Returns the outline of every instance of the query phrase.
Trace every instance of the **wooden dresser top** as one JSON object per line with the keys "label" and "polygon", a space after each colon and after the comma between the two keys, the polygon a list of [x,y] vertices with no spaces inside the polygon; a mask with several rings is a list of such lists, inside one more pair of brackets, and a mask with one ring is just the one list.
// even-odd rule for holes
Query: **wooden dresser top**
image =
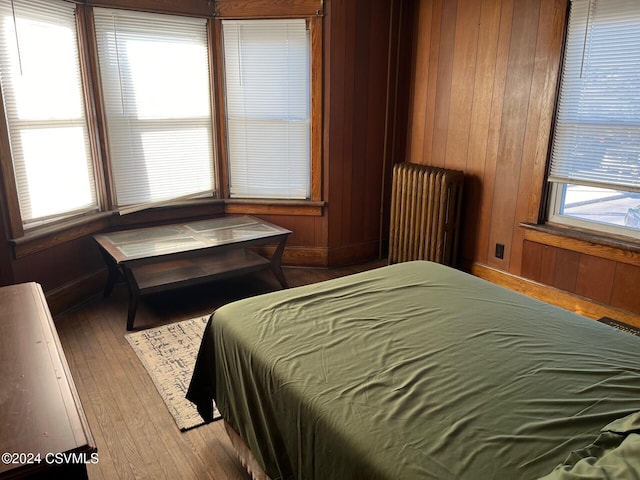
{"label": "wooden dresser top", "polygon": [[[0,287],[0,452],[38,454],[43,457],[48,453],[68,452],[87,453],[96,451],[95,443],[90,431],[41,287],[36,282]],[[0,477],[16,474],[16,470],[37,470],[37,466],[0,463]]]}

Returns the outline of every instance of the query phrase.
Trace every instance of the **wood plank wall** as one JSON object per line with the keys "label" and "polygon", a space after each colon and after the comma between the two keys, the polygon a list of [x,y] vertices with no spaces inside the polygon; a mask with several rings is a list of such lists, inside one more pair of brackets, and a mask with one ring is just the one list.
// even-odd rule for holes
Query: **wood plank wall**
{"label": "wood plank wall", "polygon": [[[463,224],[462,263],[474,272],[511,285],[514,278],[520,278],[524,289],[533,282],[548,289],[550,302],[555,292],[564,291],[607,307],[640,314],[640,302],[634,288],[640,281],[640,254],[629,250],[612,248],[607,249],[552,235],[530,235],[520,223],[537,223],[544,198],[545,170],[554,110],[568,4],[568,0],[412,0],[411,5],[416,20],[409,120],[406,140],[408,161],[464,170],[467,175]],[[505,245],[504,259],[495,258],[496,243]]]}
{"label": "wood plank wall", "polygon": [[394,155],[391,139],[395,112],[395,71],[397,67],[397,41],[401,2],[392,0],[332,0],[324,3],[326,11],[325,38],[325,81],[327,85],[325,92],[325,190],[328,201],[328,245],[331,259],[338,263],[378,254],[383,188],[383,179],[389,176]]}
{"label": "wood plank wall", "polygon": [[593,300],[601,304],[636,313],[640,313],[640,297],[637,293],[637,287],[640,283],[640,266],[614,260],[541,243],[535,241],[525,240],[524,245],[522,276],[529,279]]}
{"label": "wood plank wall", "polygon": [[[411,162],[464,170],[467,175],[462,251],[463,261],[483,264],[518,276],[521,272],[524,231],[519,225],[523,221],[537,222],[553,111],[567,6],[567,0],[415,0],[416,17],[415,57],[410,102],[411,107],[407,140],[407,159]],[[504,259],[495,258],[495,243],[505,245]]]}

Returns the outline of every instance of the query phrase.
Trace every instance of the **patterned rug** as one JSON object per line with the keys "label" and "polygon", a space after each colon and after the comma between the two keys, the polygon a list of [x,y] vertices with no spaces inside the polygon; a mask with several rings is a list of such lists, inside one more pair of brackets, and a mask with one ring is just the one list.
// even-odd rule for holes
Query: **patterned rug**
{"label": "patterned rug", "polygon": [[[137,355],[149,374],[168,409],[174,418],[180,430],[184,431],[199,426],[204,423],[193,404],[185,398],[195,363],[203,332],[209,316],[204,316],[145,330],[127,334],[125,337]],[[220,418],[217,409],[214,413],[214,418]]]}

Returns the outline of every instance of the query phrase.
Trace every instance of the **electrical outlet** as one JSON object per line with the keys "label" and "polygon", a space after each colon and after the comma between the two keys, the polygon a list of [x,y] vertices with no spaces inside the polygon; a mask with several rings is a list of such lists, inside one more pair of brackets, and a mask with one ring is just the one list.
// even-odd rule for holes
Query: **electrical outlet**
{"label": "electrical outlet", "polygon": [[504,251],[505,247],[504,244],[496,243],[495,250],[495,256],[500,259],[503,259],[504,257]]}

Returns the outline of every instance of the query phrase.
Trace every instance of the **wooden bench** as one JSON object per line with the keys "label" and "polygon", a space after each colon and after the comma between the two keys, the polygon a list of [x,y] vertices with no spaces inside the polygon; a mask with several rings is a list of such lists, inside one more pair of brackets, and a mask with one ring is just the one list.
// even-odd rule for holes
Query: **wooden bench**
{"label": "wooden bench", "polygon": [[0,478],[87,478],[86,462],[98,462],[96,446],[87,422],[41,287],[35,283],[25,283],[0,288],[0,392],[0,453],[2,457],[0,464]]}

